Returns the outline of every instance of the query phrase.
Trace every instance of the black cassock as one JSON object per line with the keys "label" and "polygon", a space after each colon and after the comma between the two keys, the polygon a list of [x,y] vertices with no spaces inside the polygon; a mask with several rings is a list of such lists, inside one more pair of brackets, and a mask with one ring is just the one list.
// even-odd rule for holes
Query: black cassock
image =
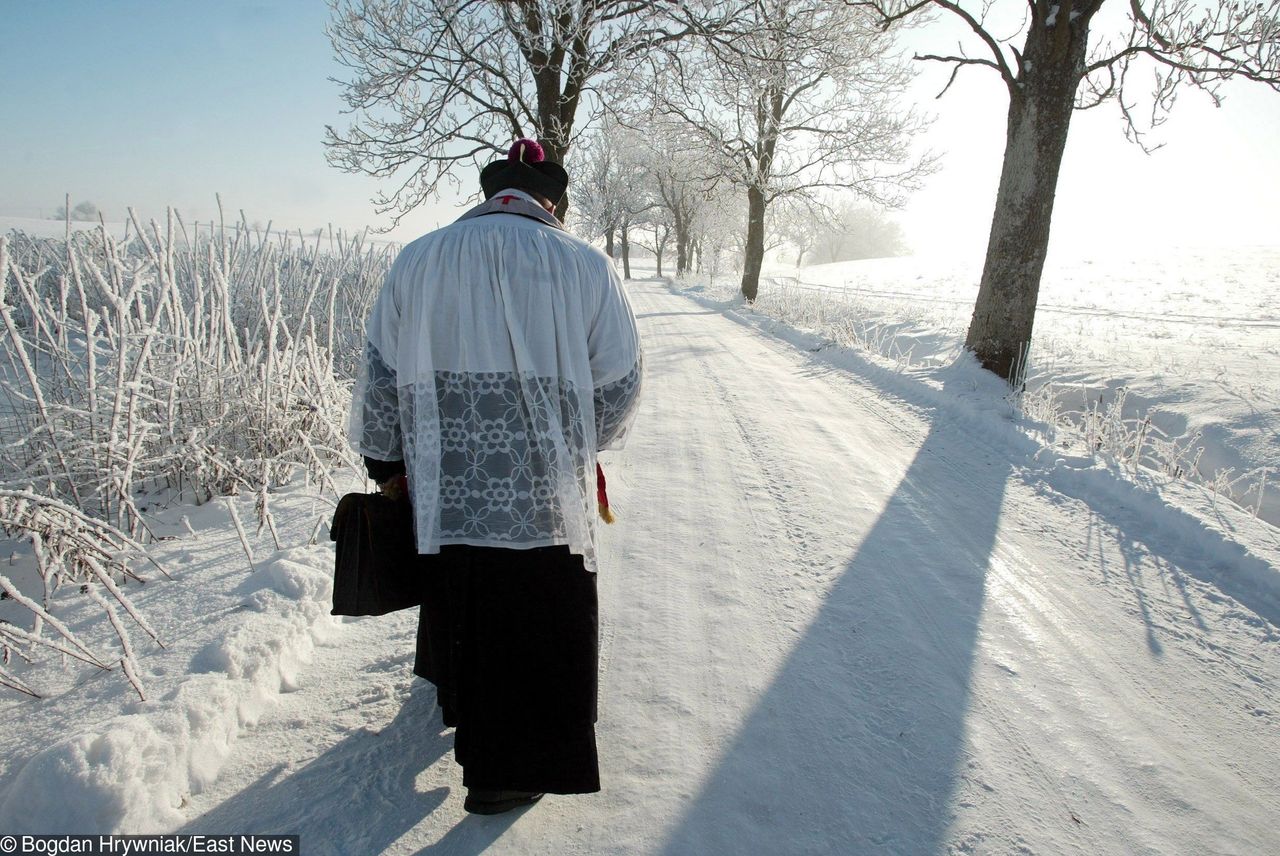
{"label": "black cassock", "polygon": [[569,794],[596,792],[600,786],[594,724],[597,718],[598,668],[598,610],[596,578],[565,545],[518,550],[446,544],[439,554],[419,556],[427,582],[427,598],[420,612],[414,673],[434,683],[446,725],[455,726],[455,759],[463,766],[465,787]]}

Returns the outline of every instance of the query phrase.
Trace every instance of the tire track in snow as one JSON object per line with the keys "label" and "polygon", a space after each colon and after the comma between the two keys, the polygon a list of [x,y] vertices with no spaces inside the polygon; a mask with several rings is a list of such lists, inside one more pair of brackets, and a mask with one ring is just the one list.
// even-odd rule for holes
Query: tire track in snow
{"label": "tire track in snow", "polygon": [[806,517],[796,511],[797,507],[808,508],[812,505],[810,492],[806,481],[795,479],[789,475],[787,467],[778,456],[769,454],[762,446],[758,428],[753,432],[745,422],[744,409],[738,398],[704,360],[700,359],[707,377],[732,421],[744,449],[748,452],[751,464],[761,475],[762,485],[779,517],[791,549],[784,553],[799,560],[811,576],[824,576],[823,572],[830,570],[830,557],[820,552],[816,545],[820,543],[820,536],[814,527],[806,522]]}

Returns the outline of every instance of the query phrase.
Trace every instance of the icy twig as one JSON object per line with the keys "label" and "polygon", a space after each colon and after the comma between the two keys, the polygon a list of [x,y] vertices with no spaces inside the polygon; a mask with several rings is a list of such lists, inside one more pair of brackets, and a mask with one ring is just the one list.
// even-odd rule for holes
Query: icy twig
{"label": "icy twig", "polygon": [[255,570],[254,565],[255,561],[253,553],[236,508],[235,497],[228,498],[227,506],[235,529],[244,552],[247,558],[251,572]]}

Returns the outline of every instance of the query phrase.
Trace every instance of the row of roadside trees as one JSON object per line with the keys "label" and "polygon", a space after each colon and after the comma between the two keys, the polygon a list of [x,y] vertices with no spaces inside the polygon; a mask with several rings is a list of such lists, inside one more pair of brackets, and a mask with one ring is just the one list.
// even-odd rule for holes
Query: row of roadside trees
{"label": "row of roadside trees", "polygon": [[839,199],[832,193],[787,195],[770,200],[760,233],[748,232],[748,212],[740,205],[744,187],[721,176],[718,180],[707,176],[708,165],[700,159],[705,150],[696,139],[687,138],[680,126],[659,120],[650,122],[644,131],[610,121],[584,138],[575,151],[571,169],[577,187],[569,217],[574,228],[589,238],[603,240],[606,253],[620,261],[625,276],[630,277],[634,249],[655,258],[658,276],[673,269],[678,276],[694,270],[713,273],[723,251],[736,260],[746,259],[749,239],[759,239],[758,253],[789,249],[797,267],[804,263],[821,263],[899,255],[907,250],[902,229],[879,208],[850,193]]}
{"label": "row of roadside trees", "polygon": [[[346,129],[328,128],[329,159],[340,168],[389,180],[390,189],[375,199],[380,211],[398,217],[436,195],[446,183],[470,185],[474,169],[518,136],[533,136],[575,176],[562,216],[571,204],[580,229],[621,245],[624,260],[632,240],[641,240],[659,255],[671,251],[681,273],[729,244],[742,252],[742,294],[754,300],[769,235],[813,234],[852,198],[875,208],[894,207],[919,185],[937,161],[912,144],[926,123],[902,98],[917,62],[946,64],[954,74],[972,67],[998,75],[1009,100],[1006,148],[984,271],[967,343],[987,368],[1016,383],[1029,346],[1060,164],[1073,110],[1117,103],[1127,136],[1142,144],[1186,85],[1210,92],[1232,77],[1280,88],[1280,0],[1246,3],[1193,0],[746,0],[332,0],[331,39],[348,76],[341,84],[353,119]],[[931,20],[957,20],[967,35],[958,45],[904,57],[894,36],[912,27],[914,43],[928,43]]]}

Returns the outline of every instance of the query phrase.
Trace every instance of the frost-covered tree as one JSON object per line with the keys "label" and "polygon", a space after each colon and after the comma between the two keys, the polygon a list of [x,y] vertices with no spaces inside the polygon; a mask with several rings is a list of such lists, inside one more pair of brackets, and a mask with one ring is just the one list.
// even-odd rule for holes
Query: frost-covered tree
{"label": "frost-covered tree", "polygon": [[[606,236],[606,252],[614,256],[614,238],[626,238],[629,245],[632,228],[646,230],[639,244],[660,258],[670,245],[675,249],[677,274],[685,274],[691,269],[698,220],[716,182],[708,172],[710,164],[700,141],[688,134],[680,124],[657,120],[641,111],[623,121],[610,114],[597,131],[589,132],[579,145],[572,172],[575,197],[575,228],[586,237]],[[621,252],[625,270],[629,270],[626,251]]]}
{"label": "frost-covered tree", "polygon": [[586,136],[575,150],[569,166],[569,170],[575,203],[570,224],[573,230],[588,240],[604,238],[606,252],[611,258],[615,257],[615,242],[621,217],[620,202],[631,176],[623,172],[621,165],[621,152],[604,130]]}
{"label": "frost-covered tree", "polygon": [[328,30],[338,61],[351,73],[341,84],[352,122],[346,130],[327,127],[326,142],[330,163],[346,171],[399,181],[394,190],[380,192],[373,198],[379,212],[399,217],[436,194],[443,180],[462,183],[454,171],[460,165],[478,165],[518,136],[536,136],[551,159],[562,163],[572,148],[581,110],[597,88],[651,53],[691,35],[712,33],[724,23],[716,16],[724,4],[704,0],[383,0],[331,0],[331,20]]}
{"label": "frost-covered tree", "polygon": [[781,239],[795,251],[795,263],[797,268],[806,262],[817,264],[902,255],[907,250],[902,228],[882,211],[849,198],[838,200],[821,198],[787,200],[778,213],[775,226]]}
{"label": "frost-covered tree", "polygon": [[678,121],[700,139],[714,170],[746,194],[746,227],[742,294],[754,301],[765,248],[766,214],[771,204],[786,197],[808,195],[824,188],[846,188],[880,204],[894,205],[929,165],[909,156],[909,142],[922,120],[896,102],[908,79],[905,67],[891,54],[891,44],[862,10],[822,0],[745,0],[741,29],[731,45],[709,43],[699,54],[669,68],[653,91],[658,115]]}
{"label": "frost-covered tree", "polygon": [[835,212],[820,199],[798,199],[787,205],[782,218],[781,234],[795,252],[795,264],[797,268],[801,266],[805,259],[818,244],[824,232],[830,229]]}
{"label": "frost-covered tree", "polygon": [[99,216],[99,211],[94,203],[85,201],[71,208],[68,216],[68,210],[66,205],[62,205],[57,208],[52,219],[59,220],[67,220],[88,222],[97,220]]}
{"label": "frost-covered tree", "polygon": [[804,210],[798,213],[789,233],[790,242],[798,248],[807,245],[811,262],[817,264],[902,255],[907,250],[902,228],[883,212],[851,200],[846,200],[830,209]]}
{"label": "frost-covered tree", "polygon": [[[1261,2],[1204,2],[1200,0],[1129,0],[1125,3],[1089,0],[845,0],[852,5],[875,10],[885,25],[934,9],[955,17],[971,32],[975,49],[948,54],[924,54],[915,59],[952,65],[949,87],[961,67],[982,67],[1000,76],[1009,96],[1005,155],[979,293],[966,342],[986,368],[1017,384],[1031,340],[1039,284],[1047,249],[1056,186],[1073,110],[1093,108],[1109,101],[1118,102],[1127,137],[1142,143],[1144,133],[1162,122],[1180,89],[1186,84],[1206,91],[1217,101],[1219,85],[1231,78],[1253,80],[1280,90],[1280,0]],[[1023,21],[1020,29],[991,26],[989,14],[1011,12]],[[1149,113],[1142,119],[1137,109],[1141,99]]]}
{"label": "frost-covered tree", "polygon": [[709,203],[710,191],[715,182],[713,177],[707,175],[707,156],[697,137],[677,123],[657,122],[650,126],[646,135],[647,167],[656,203],[662,211],[661,221],[669,227],[676,252],[676,274],[683,275],[691,270],[694,243],[699,221]]}
{"label": "frost-covered tree", "polygon": [[740,245],[746,232],[746,215],[738,200],[736,189],[725,184],[711,190],[708,200],[695,224],[692,241],[693,254],[697,260],[697,272],[706,274],[712,281],[722,272],[726,257],[736,253],[732,261],[739,265],[741,261],[741,256],[734,244]]}
{"label": "frost-covered tree", "polygon": [[630,277],[630,235],[632,228],[645,222],[645,215],[654,207],[645,149],[640,131],[606,120],[600,128],[587,136],[580,147],[580,155],[574,162],[571,188],[578,200],[574,218],[575,229],[588,238],[604,236],[607,254],[614,258],[616,249],[620,252],[625,276]]}
{"label": "frost-covered tree", "polygon": [[635,240],[635,244],[655,256],[656,274],[659,278],[663,276],[663,260],[666,252],[671,243],[673,231],[667,217],[665,210],[655,208],[647,219],[648,232],[652,233],[651,237],[647,233]]}

